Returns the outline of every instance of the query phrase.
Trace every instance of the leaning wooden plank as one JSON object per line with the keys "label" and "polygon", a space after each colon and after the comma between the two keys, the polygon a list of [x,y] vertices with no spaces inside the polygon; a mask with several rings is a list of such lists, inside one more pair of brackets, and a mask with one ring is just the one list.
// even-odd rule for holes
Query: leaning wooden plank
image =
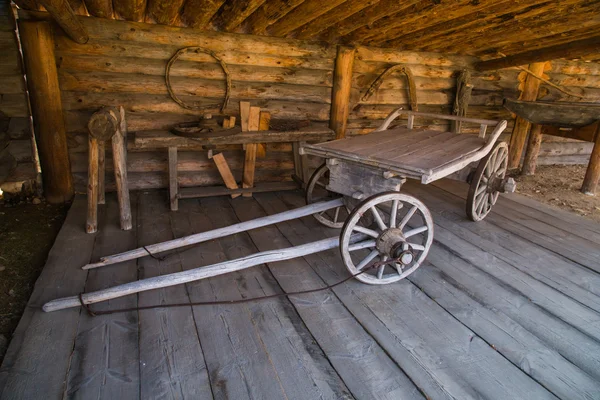
{"label": "leaning wooden plank", "polygon": [[[78,331],[73,349],[69,372],[65,389],[68,396],[74,398],[139,398],[139,385],[138,318],[136,310],[130,312],[92,317],[84,313],[80,317]],[[122,231],[116,222],[120,215],[118,202],[114,194],[107,197],[105,216],[100,222],[100,231],[97,236],[92,257],[96,257],[115,251],[131,249],[137,245],[135,230]],[[138,279],[137,262],[130,261],[117,271],[100,270],[90,271],[84,291],[91,291]],[[97,310],[136,307],[138,302],[135,295],[98,306]],[[136,204],[134,200],[133,215],[136,216]]]}
{"label": "leaning wooden plank", "polygon": [[[412,358],[427,372],[409,376],[414,380],[422,381],[429,376],[434,378],[447,393],[455,398],[464,398],[485,396],[490,398],[517,397],[532,393],[541,398],[554,398],[551,394],[502,357],[478,336],[458,322],[407,280],[397,284],[382,286],[377,290],[356,281],[351,281],[334,289],[342,301],[357,318],[375,336],[381,339],[380,343],[389,352],[396,353],[399,347],[405,347],[412,356],[406,360],[397,360],[404,369],[415,371],[415,366],[409,364]],[[347,273],[336,252],[328,251],[306,258],[314,265],[317,272],[328,284],[339,279],[340,272]],[[326,231],[314,219],[306,218],[285,223],[284,233],[300,241],[308,235],[324,236]],[[386,336],[381,334],[376,328],[381,322],[393,340],[383,340]],[[286,202],[294,196],[285,193]],[[260,195],[261,199],[274,195]],[[403,310],[401,315],[393,310]]]}
{"label": "leaning wooden plank", "polygon": [[[50,299],[80,292],[84,289],[87,273],[79,270],[78,265],[89,262],[96,235],[86,235],[81,223],[86,217],[86,196],[76,196],[73,204],[50,252],[45,266],[36,282],[31,298],[12,339],[0,371],[0,398],[4,399],[63,398],[64,385],[76,334],[80,310],[68,311],[61,315],[50,316],[41,312],[40,306]],[[48,351],[50,343],[53,351]],[[36,383],[30,384],[34,378]]]}
{"label": "leaning wooden plank", "polygon": [[331,201],[316,203],[278,214],[266,216],[255,220],[242,222],[231,226],[218,229],[212,231],[199,233],[192,235],[142,247],[134,250],[125,252],[111,256],[103,257],[98,262],[85,265],[82,269],[90,269],[138,258],[170,250],[191,245],[226,236],[242,231],[254,229],[290,219],[298,218],[338,207],[343,205],[342,199],[335,199]]}
{"label": "leaning wooden plank", "polygon": [[124,109],[121,105],[118,110],[120,115],[119,124],[118,128],[112,138],[112,148],[115,179],[117,190],[118,199],[120,211],[120,225],[122,230],[130,230],[132,227],[132,219],[130,201],[129,187],[127,175],[127,151],[126,147],[127,139],[127,128]]}
{"label": "leaning wooden plank", "polygon": [[[343,398],[349,395],[345,386],[316,343],[287,298],[281,298],[234,305],[214,305],[194,308],[199,333],[207,359],[208,368],[213,379],[224,383],[214,387],[216,398],[226,393],[229,397],[243,398],[249,395],[254,398]],[[205,301],[259,297],[268,294],[281,293],[281,288],[264,265],[246,270],[213,278],[188,285],[192,301]],[[226,198],[204,200],[200,202],[185,202],[182,206],[187,216],[172,218],[172,225],[178,236],[239,223]],[[208,242],[181,254],[190,267],[195,267],[200,259],[203,264],[210,264],[226,258],[233,259],[254,253],[255,249],[247,234],[241,233],[221,240]],[[219,366],[234,364],[236,369],[224,369]],[[259,386],[253,382],[263,382]]]}
{"label": "leaning wooden plank", "polygon": [[98,190],[99,184],[98,180],[99,170],[99,151],[98,140],[90,135],[89,134],[88,143],[89,152],[88,155],[88,173],[87,194],[88,206],[86,222],[86,233],[95,233],[97,230],[98,208]]}
{"label": "leaning wooden plank", "polygon": [[[254,185],[257,151],[258,143],[251,143],[246,145],[242,187],[245,188],[252,188]],[[254,132],[259,130],[260,122],[260,107],[250,107],[248,118],[248,131]],[[245,197],[251,197],[253,192],[246,192],[242,194]]]}
{"label": "leaning wooden plank", "polygon": [[250,106],[250,102],[246,101],[240,101],[239,106],[240,117],[240,121],[242,132],[246,132],[249,130],[248,127],[249,122]]}
{"label": "leaning wooden plank", "polygon": [[81,306],[81,299],[86,304],[91,304],[136,293],[173,286],[244,269],[265,263],[287,260],[338,246],[339,239],[337,236],[331,238],[283,250],[262,252],[249,257],[223,262],[209,266],[182,272],[177,272],[153,277],[106,289],[84,294],[80,297],[74,296],[54,300],[45,304],[42,309],[48,312]]}
{"label": "leaning wooden plank", "polygon": [[[151,309],[139,311],[140,398],[179,399],[183,396],[193,398],[211,398],[211,392],[201,346],[197,334],[191,307],[177,307],[166,309]],[[158,191],[140,195],[139,211],[138,246],[172,238],[168,208]],[[184,286],[179,285],[139,294],[139,306],[149,306],[167,303],[188,303],[190,299]],[[140,278],[153,279],[182,272],[180,261],[175,254],[174,258],[163,260],[148,258],[139,260]]]}
{"label": "leaning wooden plank", "polygon": [[[222,152],[213,156],[213,160],[225,184],[228,189],[237,189],[238,187],[237,183]],[[240,196],[240,194],[231,194],[232,199]]]}
{"label": "leaning wooden plank", "polygon": [[[353,317],[332,291],[323,292],[291,297],[290,299],[303,321],[355,398],[377,398],[414,399],[422,398],[422,394],[401,370]],[[297,258],[283,263],[272,262],[267,265],[277,281],[285,291],[304,290],[324,286],[323,282],[304,259]],[[285,248],[290,244],[276,227],[268,227],[248,233],[256,247],[261,251]],[[231,203],[239,219],[245,221],[264,216],[265,212],[257,203],[247,200],[242,202],[238,201]]]}

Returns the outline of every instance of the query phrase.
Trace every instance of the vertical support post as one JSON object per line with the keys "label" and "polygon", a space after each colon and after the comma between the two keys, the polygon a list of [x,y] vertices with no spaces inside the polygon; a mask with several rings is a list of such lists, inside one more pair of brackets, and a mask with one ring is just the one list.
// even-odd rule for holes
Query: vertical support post
{"label": "vertical support post", "polygon": [[[530,123],[521,117],[517,116],[515,120],[515,124],[513,130],[510,140],[508,159],[508,168],[513,169],[519,167],[527,135],[530,128]],[[521,93],[520,100],[529,101],[536,101],[540,84],[540,80],[527,73],[523,86],[523,89]],[[529,64],[529,70],[533,72],[536,76],[542,76],[546,62],[543,62]]]}
{"label": "vertical support post", "polygon": [[[244,168],[243,173],[243,188],[251,188],[254,186],[255,170],[257,147],[257,143],[250,143],[246,145]],[[258,131],[260,124],[260,107],[250,107],[248,121],[248,131]],[[243,193],[243,197],[252,197],[252,192],[247,192]]]}
{"label": "vertical support post", "polygon": [[169,183],[170,205],[172,211],[178,211],[178,195],[177,162],[178,164],[177,155],[177,147],[173,146],[168,148],[168,161]]}
{"label": "vertical support post", "polygon": [[534,175],[536,167],[542,140],[542,133],[541,135],[542,125],[533,124],[530,131],[529,136],[528,143],[523,165],[522,172],[523,175]]}
{"label": "vertical support post", "polygon": [[70,200],[74,195],[70,163],[68,152],[64,119],[55,58],[55,48],[51,26],[48,22],[30,21],[19,20],[19,26],[20,36],[26,69],[28,87],[34,124],[34,129],[41,163],[45,196],[50,203],[60,203]]}
{"label": "vertical support post", "polygon": [[352,84],[353,65],[355,56],[356,49],[349,47],[339,46],[337,50],[337,55],[335,63],[330,121],[329,128],[336,132],[336,139],[344,138],[346,133],[347,121],[349,113],[349,107]]}
{"label": "vertical support post", "polygon": [[118,128],[112,138],[112,146],[114,169],[117,192],[120,214],[120,225],[122,230],[130,230],[132,227],[132,219],[127,174],[127,154],[126,149],[127,143],[126,139],[127,135],[127,129],[124,108],[120,107],[119,111],[120,115]]}
{"label": "vertical support post", "polygon": [[88,164],[88,175],[87,198],[87,212],[86,233],[93,233],[97,231],[97,219],[98,197],[98,175],[99,171],[98,154],[98,140],[90,135],[88,135],[88,147],[89,151]]}
{"label": "vertical support post", "polygon": [[100,140],[98,143],[98,204],[105,204],[105,157],[106,153],[105,148],[106,146],[105,141]]}
{"label": "vertical support post", "polygon": [[595,195],[598,185],[600,178],[600,124],[597,124],[595,136],[595,143],[592,151],[586,172],[581,190],[584,194]]}

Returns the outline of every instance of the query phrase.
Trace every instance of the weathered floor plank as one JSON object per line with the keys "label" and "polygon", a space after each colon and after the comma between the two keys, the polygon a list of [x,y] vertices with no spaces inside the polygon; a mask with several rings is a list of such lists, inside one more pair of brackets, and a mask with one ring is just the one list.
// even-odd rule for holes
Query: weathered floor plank
{"label": "weathered floor plank", "polygon": [[[353,396],[363,399],[411,399],[422,398],[422,394],[375,341],[351,315],[346,308],[330,290],[321,292],[291,297],[291,301],[308,328],[350,390]],[[300,258],[282,262],[268,264],[269,268],[285,292],[315,288],[324,286],[323,282],[304,259]],[[290,244],[276,227],[270,226],[248,232],[259,251],[288,247]],[[236,199],[231,202],[238,218],[243,221],[266,215],[263,209],[252,199]]]}
{"label": "weathered floor plank", "polygon": [[[194,311],[216,398],[320,398],[329,399],[346,398],[350,396],[343,383],[334,370],[287,299],[274,299],[243,304],[195,306]],[[188,284],[191,301],[205,301],[239,299],[257,297],[281,292],[280,288],[266,267],[262,266]],[[173,216],[172,223],[176,237],[225,226],[238,222],[226,198],[202,199],[202,205],[196,200],[185,200],[180,203],[180,212]],[[185,269],[222,261],[224,257],[231,259],[251,254],[255,250],[248,236],[242,233],[193,247],[180,254]]]}
{"label": "weathered floor plank", "polygon": [[24,314],[14,335],[0,371],[0,399],[62,399],[63,395],[68,367],[77,329],[80,309],[65,310],[59,314],[44,313],[41,309],[41,305],[50,300],[60,297],[69,296],[82,291],[86,282],[87,272],[81,269],[81,265],[89,264],[94,244],[95,234],[85,234],[84,227],[86,208],[86,197],[77,196],[50,252],[45,266],[36,282],[34,290]]}
{"label": "weathered floor plank", "polygon": [[[600,273],[600,253],[598,249],[598,244],[590,241],[586,238],[579,237],[554,226],[512,209],[500,199],[486,218],[486,221],[493,223],[524,239],[543,247],[559,255]],[[464,184],[448,181],[439,181],[436,185],[453,194],[462,198],[466,197],[465,192],[466,188]]]}
{"label": "weathered floor plank", "polygon": [[[423,343],[440,358],[441,365],[456,372],[456,376],[443,377],[451,383],[454,378],[473,396],[484,395],[488,398],[504,398],[532,396],[534,398],[551,398],[553,396],[503,358],[478,336],[454,319],[407,280],[398,284],[375,287],[353,282],[345,284],[346,294],[340,294],[340,298],[352,311],[357,308],[353,303],[351,294],[359,298],[385,325],[398,338],[394,346],[402,345],[410,348],[418,359],[423,356],[416,351],[415,343]],[[301,220],[280,224],[286,237],[296,237],[299,242],[310,236],[318,235],[321,229],[314,219],[305,218]],[[329,275],[334,279],[329,266],[334,265],[338,268],[345,268],[335,251],[329,251],[314,255],[322,258],[320,274],[325,277]],[[298,198],[282,193],[281,198],[286,199],[289,205],[294,205]],[[432,372],[440,366],[430,362],[429,367]],[[362,316],[355,314],[362,323],[366,323]],[[423,358],[421,363],[426,366],[429,360]],[[275,207],[276,201],[271,199],[270,203]],[[269,197],[265,195],[259,198],[259,203],[264,198]],[[395,314],[394,310],[403,310]]]}
{"label": "weathered floor plank", "polygon": [[[190,307],[178,307],[174,308],[158,308],[139,311],[140,390],[142,399],[186,399],[211,398],[211,390],[208,380],[207,371],[192,312]],[[141,193],[138,208],[138,247],[173,239],[170,223],[170,212],[165,202],[163,193],[154,191]],[[174,303],[189,303],[189,297],[184,285],[176,285],[171,287],[139,293],[138,306],[145,306]],[[138,264],[140,279],[181,271],[181,263],[178,255],[174,254],[162,260],[147,256],[138,260]]]}
{"label": "weathered floor plank", "polygon": [[[80,319],[67,381],[66,398],[94,399],[139,398],[138,312],[131,312],[105,315],[92,317],[83,312]],[[132,249],[137,245],[135,228],[128,231],[121,230],[119,224],[119,206],[115,194],[106,196],[105,211],[105,218],[100,219],[92,259],[96,260],[103,256]],[[137,263],[133,260],[109,268],[90,270],[85,288],[86,292],[92,291],[136,280],[137,276]],[[137,307],[137,296],[114,299],[94,306],[94,311],[133,307]],[[136,227],[137,195],[131,196],[132,206],[133,226]]]}

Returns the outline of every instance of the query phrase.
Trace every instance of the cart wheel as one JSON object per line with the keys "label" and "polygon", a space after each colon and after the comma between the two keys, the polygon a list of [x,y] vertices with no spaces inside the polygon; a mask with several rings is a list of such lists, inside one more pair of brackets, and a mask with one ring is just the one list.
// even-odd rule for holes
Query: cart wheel
{"label": "cart wheel", "polygon": [[[401,280],[416,270],[423,262],[431,246],[433,239],[433,222],[430,212],[424,204],[414,197],[396,192],[386,192],[368,198],[361,203],[352,211],[344,225],[340,239],[340,249],[342,258],[350,273],[355,274],[378,263],[383,263],[376,268],[372,268],[356,277],[360,281],[370,284],[387,284]],[[365,237],[357,241],[354,235],[363,233]],[[365,226],[365,220],[375,221],[369,226]],[[400,261],[382,264],[392,258]]]}
{"label": "cart wheel", "polygon": [[468,217],[473,221],[480,221],[484,219],[490,211],[492,207],[496,202],[507,171],[508,159],[508,146],[504,141],[496,144],[492,151],[480,161],[471,181],[467,198],[466,211]]}
{"label": "cart wheel", "polygon": [[[310,204],[325,200],[329,200],[340,196],[327,190],[326,187],[329,182],[329,170],[326,164],[324,164],[317,168],[309,180],[306,190],[306,203]],[[345,206],[341,206],[336,208],[312,215],[322,224],[329,227],[338,229],[342,227],[349,213]]]}

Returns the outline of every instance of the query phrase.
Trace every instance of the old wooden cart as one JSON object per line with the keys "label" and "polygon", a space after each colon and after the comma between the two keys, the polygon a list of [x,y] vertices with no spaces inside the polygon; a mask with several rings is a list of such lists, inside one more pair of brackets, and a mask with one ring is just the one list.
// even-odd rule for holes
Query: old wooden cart
{"label": "old wooden cart", "polygon": [[[451,175],[465,177],[470,181],[470,190],[467,202],[467,215],[474,220],[481,220],[488,214],[500,191],[505,191],[512,183],[505,178],[507,166],[507,145],[496,141],[506,126],[506,121],[480,120],[398,110],[389,115],[381,126],[371,134],[314,145],[304,145],[300,151],[327,159],[326,164],[316,170],[307,187],[308,205],[297,209],[157,244],[102,258],[99,262],[83,266],[84,269],[95,268],[166,251],[313,214],[324,225],[343,229],[339,236],[285,249],[262,252],[247,257],[129,283],[102,290],[52,301],[44,305],[45,312],[94,303],[139,292],[198,280],[267,263],[286,260],[334,248],[339,246],[344,263],[350,272],[363,282],[371,284],[388,284],[404,278],[416,270],[423,262],[433,242],[433,220],[427,208],[419,199],[399,192],[407,178],[417,179],[426,184]],[[480,125],[479,135],[467,135],[413,128],[415,116],[439,120],[456,120]],[[402,115],[407,115],[407,127],[396,127],[389,129],[395,119]],[[327,198],[333,193],[336,198],[318,199],[320,190]],[[491,134],[485,138],[487,127],[493,127]]]}

